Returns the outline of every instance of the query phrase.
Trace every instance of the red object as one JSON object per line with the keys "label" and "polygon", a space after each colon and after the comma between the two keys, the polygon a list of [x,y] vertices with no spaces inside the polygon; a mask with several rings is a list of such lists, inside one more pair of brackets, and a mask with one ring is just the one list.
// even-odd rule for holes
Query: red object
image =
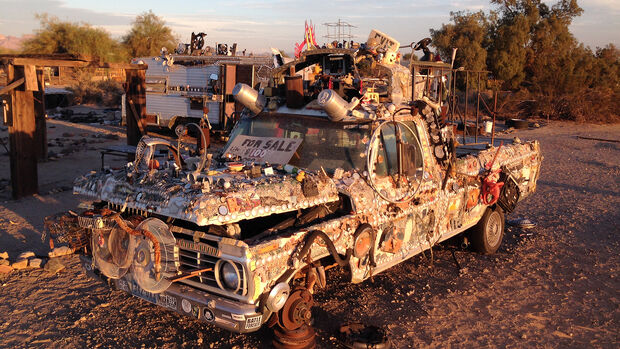
{"label": "red object", "polygon": [[486,205],[492,205],[496,203],[499,198],[500,193],[503,186],[505,182],[497,182],[501,170],[496,170],[498,171],[491,172],[484,178],[482,188],[481,201]]}
{"label": "red object", "polygon": [[149,163],[149,169],[159,169],[160,165],[159,161],[155,159],[151,159]]}

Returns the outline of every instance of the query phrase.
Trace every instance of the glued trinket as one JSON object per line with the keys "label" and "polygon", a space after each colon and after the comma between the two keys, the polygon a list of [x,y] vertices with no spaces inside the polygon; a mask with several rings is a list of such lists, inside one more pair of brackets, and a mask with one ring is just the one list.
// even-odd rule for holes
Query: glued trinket
{"label": "glued trinket", "polygon": [[344,170],[341,168],[336,168],[333,175],[333,179],[338,180],[340,180],[342,177],[344,173]]}
{"label": "glued trinket", "polygon": [[296,177],[297,182],[298,181],[301,182],[303,181],[305,177],[305,172],[303,171],[299,171]]}
{"label": "glued trinket", "polygon": [[[312,197],[320,195],[319,194],[319,189],[315,179],[312,177],[305,177],[302,181],[302,189],[304,196],[308,197]],[[298,174],[298,179],[296,180],[299,180],[299,176]],[[303,173],[302,171],[300,174]]]}
{"label": "glued trinket", "polygon": [[285,164],[283,168],[285,172],[293,174],[298,173],[299,169],[298,168],[288,164],[286,166]]}
{"label": "glued trinket", "polygon": [[219,205],[218,211],[219,215],[223,216],[227,215],[229,211],[227,206],[225,205],[221,205],[220,207]]}
{"label": "glued trinket", "polygon": [[262,175],[261,166],[257,165],[253,165],[251,168],[250,173],[250,177],[253,178],[261,177]]}

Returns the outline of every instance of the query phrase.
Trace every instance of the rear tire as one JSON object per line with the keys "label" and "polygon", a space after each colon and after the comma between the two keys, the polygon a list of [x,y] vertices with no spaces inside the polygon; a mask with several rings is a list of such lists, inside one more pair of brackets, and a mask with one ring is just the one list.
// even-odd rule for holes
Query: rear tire
{"label": "rear tire", "polygon": [[492,254],[496,252],[500,246],[503,238],[505,224],[503,211],[499,208],[493,209],[489,207],[485,212],[480,220],[472,229],[470,234],[472,246],[477,252],[484,254]]}

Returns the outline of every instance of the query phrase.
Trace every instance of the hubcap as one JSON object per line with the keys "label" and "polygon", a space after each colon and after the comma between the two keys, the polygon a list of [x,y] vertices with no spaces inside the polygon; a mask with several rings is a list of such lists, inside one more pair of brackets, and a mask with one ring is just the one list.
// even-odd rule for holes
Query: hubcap
{"label": "hubcap", "polygon": [[502,225],[501,218],[500,214],[496,212],[492,212],[487,222],[486,231],[487,243],[491,246],[495,246],[499,244],[501,237],[501,229]]}

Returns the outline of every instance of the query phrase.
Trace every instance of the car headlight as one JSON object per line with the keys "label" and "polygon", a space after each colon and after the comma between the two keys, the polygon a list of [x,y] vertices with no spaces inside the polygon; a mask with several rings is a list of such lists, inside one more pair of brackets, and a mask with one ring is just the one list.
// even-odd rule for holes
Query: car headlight
{"label": "car headlight", "polygon": [[226,290],[235,292],[241,287],[240,282],[241,280],[239,270],[236,265],[232,262],[228,261],[220,261],[218,270],[218,274],[217,281],[220,287]]}

